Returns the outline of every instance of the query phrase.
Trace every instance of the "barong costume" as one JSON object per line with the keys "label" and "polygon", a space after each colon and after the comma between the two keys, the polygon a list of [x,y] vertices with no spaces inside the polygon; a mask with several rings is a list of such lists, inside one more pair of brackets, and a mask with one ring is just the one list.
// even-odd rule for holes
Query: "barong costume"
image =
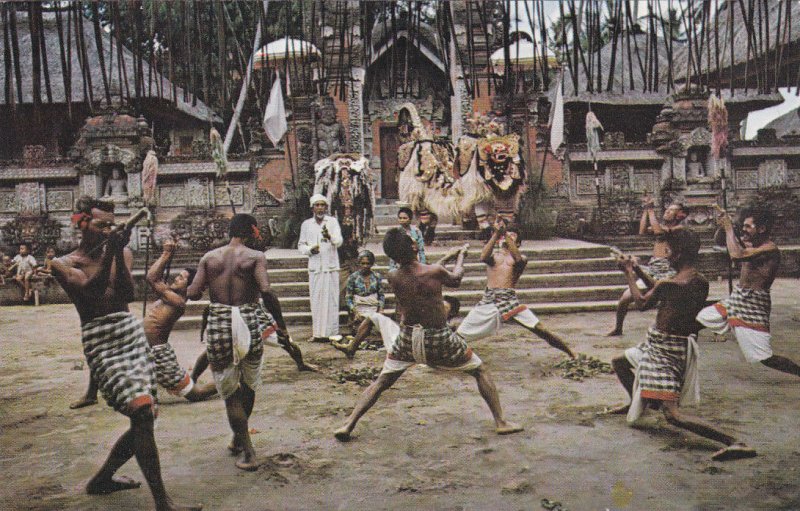
{"label": "barong costume", "polygon": [[[338,334],[339,326],[339,260],[337,249],[343,242],[340,226],[335,218],[325,215],[322,223],[318,224],[315,218],[306,219],[302,224],[298,244],[298,250],[304,255],[308,256],[309,288],[310,292],[310,305],[312,316],[312,336],[319,338],[323,338]],[[326,226],[331,240],[324,240],[322,236],[322,226]],[[327,202],[324,196],[312,196],[312,204],[320,200]],[[315,246],[319,247],[319,251],[316,255],[311,253],[311,249]]]}
{"label": "barong costume", "polygon": [[180,366],[173,348],[169,342],[165,342],[151,347],[152,352],[155,364],[156,380],[163,387],[171,394],[184,397],[193,389],[194,383],[189,373]]}
{"label": "barong costume", "polygon": [[471,310],[459,326],[457,332],[468,341],[484,338],[496,333],[504,321],[513,320],[523,326],[532,329],[539,323],[539,319],[534,314],[526,305],[520,304],[514,289],[510,288],[487,288],[480,302]]}
{"label": "barong costume", "polygon": [[760,362],[772,356],[770,327],[771,299],[769,291],[749,289],[737,285],[729,297],[700,311],[696,320],[718,334],[724,334],[731,328],[743,354],[748,362],[753,363]]}
{"label": "barong costume", "polygon": [[205,338],[208,357],[217,391],[224,400],[230,397],[239,387],[242,382],[254,391],[260,385],[263,349],[265,342],[277,345],[277,325],[271,315],[263,309],[260,303],[251,303],[238,306],[233,306],[216,303],[210,303],[208,321]]}
{"label": "barong costume", "polygon": [[469,348],[464,338],[447,326],[436,328],[425,328],[420,325],[409,326],[400,324],[398,333],[387,354],[382,373],[401,372],[416,364],[423,364],[437,369],[450,370],[470,371],[478,368],[482,363],[481,359]]}
{"label": "barong costume", "polygon": [[644,410],[644,399],[663,401],[677,401],[682,405],[699,402],[699,383],[697,362],[698,350],[695,335],[683,336],[665,333],[651,326],[647,334],[647,340],[625,351],[625,357],[635,370],[635,377],[631,404],[627,417],[628,422],[632,423],[638,419]]}
{"label": "barong costume", "polygon": [[154,407],[156,402],[156,382],[154,366],[150,348],[147,342],[141,322],[129,312],[116,312],[93,319],[82,325],[82,344],[91,375],[107,403],[117,411],[130,416],[143,407]]}
{"label": "barong costume", "polygon": [[345,300],[348,310],[354,312],[363,317],[367,317],[371,314],[383,309],[385,304],[385,297],[382,284],[382,277],[380,273],[371,270],[367,282],[359,270],[349,275],[346,285],[346,289]]}

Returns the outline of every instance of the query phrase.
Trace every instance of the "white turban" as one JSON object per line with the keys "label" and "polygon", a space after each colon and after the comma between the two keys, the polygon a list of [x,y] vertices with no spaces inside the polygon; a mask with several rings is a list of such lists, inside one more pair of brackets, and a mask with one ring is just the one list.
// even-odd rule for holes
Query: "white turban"
{"label": "white turban", "polygon": [[329,202],[326,196],[325,196],[321,194],[314,194],[310,199],[310,206],[313,207],[316,203],[320,202],[324,202],[327,206],[330,206]]}

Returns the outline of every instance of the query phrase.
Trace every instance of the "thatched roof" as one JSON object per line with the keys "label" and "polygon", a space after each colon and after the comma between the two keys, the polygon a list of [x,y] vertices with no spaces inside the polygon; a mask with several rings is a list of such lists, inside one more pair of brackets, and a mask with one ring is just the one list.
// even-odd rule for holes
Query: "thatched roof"
{"label": "thatched roof", "polygon": [[[59,38],[55,13],[49,12],[43,14],[44,35],[53,103],[67,103],[67,98],[61,64]],[[127,48],[123,47],[123,58],[127,72],[127,91],[125,87],[125,79],[120,83],[118,72],[117,41],[112,35],[102,31],[103,51],[106,67],[113,62],[113,68],[109,76],[109,85],[112,101],[117,101],[122,97],[135,97],[134,66],[134,56]],[[31,40],[27,13],[23,11],[16,11],[22,83],[22,103],[33,103],[33,82]],[[84,20],[83,29],[87,58],[92,84],[92,96],[95,101],[104,100],[105,94],[98,51],[92,21]],[[84,95],[83,79],[80,63],[77,39],[78,35],[74,29],[71,32],[71,46],[64,42],[65,52],[69,48],[69,53],[66,58],[72,63],[71,76],[71,98],[73,102],[87,102],[89,97]],[[192,94],[188,94],[188,101],[183,100],[184,90],[180,87],[176,87],[176,102],[172,104],[181,112],[202,121],[222,122],[221,118],[199,99],[193,103]],[[145,83],[144,96],[152,89],[150,97],[158,99],[158,89],[163,89],[164,99],[171,100],[172,83],[157,71],[153,70],[152,88],[148,83],[150,67],[145,56],[143,60],[143,71]],[[43,103],[48,103],[43,71],[41,81],[41,95]],[[5,87],[5,67],[0,65],[0,81]],[[5,89],[0,96],[0,105],[5,104]],[[67,18],[65,12],[62,19],[65,26]],[[66,28],[64,28],[64,38],[66,39]],[[15,89],[15,101],[18,96]],[[160,80],[159,87],[155,83]]]}
{"label": "thatched roof", "polygon": [[[617,43],[614,75],[611,92],[606,92],[608,81],[608,74],[611,67],[612,47],[611,43],[606,44],[601,50],[602,91],[598,92],[596,88],[597,77],[594,78],[595,93],[587,92],[587,76],[579,59],[578,68],[578,92],[576,96],[572,77],[568,65],[564,65],[564,80],[565,84],[564,95],[565,103],[574,102],[584,102],[642,104],[653,104],[662,103],[666,100],[667,96],[675,91],[666,91],[668,61],[666,51],[659,51],[658,58],[659,79],[658,91],[645,91],[645,81],[640,70],[636,51],[638,45],[638,53],[643,64],[645,60],[645,53],[647,46],[647,34],[638,34],[631,37],[630,46],[633,63],[633,90],[630,86],[627,46],[624,35],[620,35]],[[663,50],[663,41],[659,38],[659,50]],[[675,49],[681,45],[674,42]],[[594,54],[595,62],[596,68],[596,54]],[[586,58],[591,58],[587,53]]]}
{"label": "thatched roof", "polygon": [[780,138],[788,134],[794,133],[795,134],[800,134],[800,109],[794,109],[776,118],[766,125],[765,128],[770,129],[775,129],[777,138]]}
{"label": "thatched roof", "polygon": [[[733,7],[733,17],[734,67],[743,65],[747,60],[748,32],[742,11],[738,2],[725,1],[720,3],[720,9],[718,13],[719,22],[719,58],[723,81],[728,80],[731,61],[730,38],[730,13],[729,8]],[[772,55],[770,67],[774,66],[774,55],[778,30],[779,8],[781,12],[780,28],[781,38],[784,42],[796,44],[800,39],[800,2],[790,0],[791,8],[791,24],[788,33],[785,28],[786,16],[786,2],[770,1],[768,5],[769,9],[769,25],[770,47],[768,53]],[[711,37],[711,61],[709,66],[707,50],[703,49],[701,57],[701,71],[704,75],[709,69],[712,74],[716,71],[716,44],[713,31]],[[685,71],[689,65],[689,58],[688,47],[684,46],[675,56],[675,70],[684,70],[680,79],[685,81]],[[752,27],[758,37],[757,13]],[[783,61],[784,66],[789,56],[789,52],[784,50]],[[734,81],[741,79],[735,70]],[[713,18],[710,26],[716,26]],[[754,53],[751,48],[751,61]],[[780,86],[796,85],[793,83]]]}

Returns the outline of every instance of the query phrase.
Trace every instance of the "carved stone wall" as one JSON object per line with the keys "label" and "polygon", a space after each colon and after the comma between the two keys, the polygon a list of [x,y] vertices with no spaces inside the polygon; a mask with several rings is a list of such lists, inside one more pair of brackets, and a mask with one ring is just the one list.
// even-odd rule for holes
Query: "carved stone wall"
{"label": "carved stone wall", "polygon": [[786,161],[782,159],[773,159],[761,162],[758,167],[759,183],[760,187],[765,188],[770,187],[783,186],[787,184],[787,168]]}
{"label": "carved stone wall", "polygon": [[44,192],[44,185],[34,182],[32,183],[21,183],[16,185],[16,191],[19,215],[24,216],[37,216],[44,211],[44,202],[43,198]]}
{"label": "carved stone wall", "polygon": [[74,203],[74,194],[72,190],[47,190],[46,195],[46,208],[48,212],[68,211],[72,211]]}
{"label": "carved stone wall", "polygon": [[[349,115],[349,124],[348,128],[351,152],[363,153],[364,147],[364,125],[363,102],[363,91],[365,72],[364,68],[356,68],[352,70],[354,80],[351,84],[350,91],[347,102]],[[320,158],[325,157],[320,154]]]}

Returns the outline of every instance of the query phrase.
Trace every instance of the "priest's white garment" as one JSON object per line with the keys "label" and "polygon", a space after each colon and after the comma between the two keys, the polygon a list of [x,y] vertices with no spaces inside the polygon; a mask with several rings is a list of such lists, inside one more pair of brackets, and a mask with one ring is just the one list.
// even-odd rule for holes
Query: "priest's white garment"
{"label": "priest's white garment", "polygon": [[[312,317],[312,329],[314,337],[327,337],[338,334],[339,310],[339,260],[337,249],[343,242],[341,230],[337,220],[333,217],[326,215],[320,223],[313,217],[303,222],[298,243],[298,248],[301,253],[309,257],[308,264],[310,296],[310,302]],[[330,240],[325,240],[322,235],[323,225],[327,228]],[[319,247],[319,253],[311,254],[314,247]]]}

